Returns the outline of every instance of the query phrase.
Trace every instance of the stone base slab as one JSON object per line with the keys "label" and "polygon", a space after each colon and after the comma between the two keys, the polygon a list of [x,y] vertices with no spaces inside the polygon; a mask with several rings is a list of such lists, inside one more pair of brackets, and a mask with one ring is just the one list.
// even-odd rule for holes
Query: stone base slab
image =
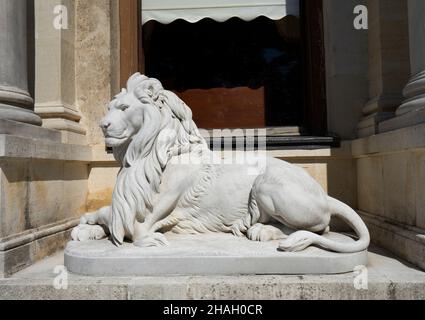
{"label": "stone base slab", "polygon": [[[94,276],[147,276],[170,275],[238,275],[267,274],[336,274],[353,272],[357,266],[367,265],[367,251],[350,254],[339,254],[312,247],[297,253],[289,253],[278,251],[278,241],[266,242],[255,242],[229,235],[202,235],[192,236],[167,234],[170,246],[157,248],[138,248],[128,243],[118,249],[109,240],[81,242],[70,242],[65,251],[65,265],[69,271],[76,274]],[[355,241],[348,237],[334,233],[330,233],[327,237],[340,241]]]}

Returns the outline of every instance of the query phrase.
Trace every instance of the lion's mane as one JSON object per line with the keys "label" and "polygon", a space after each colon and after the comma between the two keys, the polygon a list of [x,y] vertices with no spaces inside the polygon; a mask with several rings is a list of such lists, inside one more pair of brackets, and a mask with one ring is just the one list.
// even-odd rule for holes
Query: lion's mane
{"label": "lion's mane", "polygon": [[121,245],[126,237],[130,238],[134,233],[134,221],[143,222],[145,218],[153,209],[153,195],[159,191],[162,173],[170,159],[174,156],[197,150],[201,151],[209,149],[192,118],[192,113],[190,109],[177,95],[164,89],[158,80],[136,73],[127,81],[127,87],[116,98],[132,93],[140,101],[150,101],[149,105],[144,112],[144,121],[139,132],[123,145],[113,149],[114,155],[121,167],[112,199],[112,217],[110,226],[111,238],[114,244]]}

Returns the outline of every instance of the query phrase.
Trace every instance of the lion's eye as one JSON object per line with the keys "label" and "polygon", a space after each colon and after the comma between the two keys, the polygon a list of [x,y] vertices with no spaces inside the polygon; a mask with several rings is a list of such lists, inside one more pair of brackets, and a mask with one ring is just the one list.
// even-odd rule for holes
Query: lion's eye
{"label": "lion's eye", "polygon": [[120,110],[125,111],[130,107],[127,105],[121,105],[119,108]]}

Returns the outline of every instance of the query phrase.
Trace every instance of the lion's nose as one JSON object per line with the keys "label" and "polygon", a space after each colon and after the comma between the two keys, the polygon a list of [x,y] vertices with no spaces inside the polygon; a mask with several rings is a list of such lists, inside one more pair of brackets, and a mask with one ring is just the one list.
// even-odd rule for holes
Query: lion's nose
{"label": "lion's nose", "polygon": [[103,121],[100,123],[100,127],[104,130],[106,130],[110,127],[111,123],[108,121]]}

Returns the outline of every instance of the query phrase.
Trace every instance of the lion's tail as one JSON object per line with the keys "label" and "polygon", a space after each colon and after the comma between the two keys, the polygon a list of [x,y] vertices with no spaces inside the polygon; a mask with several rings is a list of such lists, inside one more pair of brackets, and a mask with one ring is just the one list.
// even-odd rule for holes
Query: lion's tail
{"label": "lion's tail", "polygon": [[367,249],[370,243],[370,234],[365,224],[357,213],[347,205],[333,198],[328,197],[331,213],[334,216],[340,217],[343,220],[353,228],[359,238],[356,242],[340,242],[326,238],[317,234],[311,232],[303,231],[296,232],[280,243],[279,248],[285,251],[300,251],[311,245],[316,245],[323,248],[337,252],[344,253],[350,253],[359,252]]}

